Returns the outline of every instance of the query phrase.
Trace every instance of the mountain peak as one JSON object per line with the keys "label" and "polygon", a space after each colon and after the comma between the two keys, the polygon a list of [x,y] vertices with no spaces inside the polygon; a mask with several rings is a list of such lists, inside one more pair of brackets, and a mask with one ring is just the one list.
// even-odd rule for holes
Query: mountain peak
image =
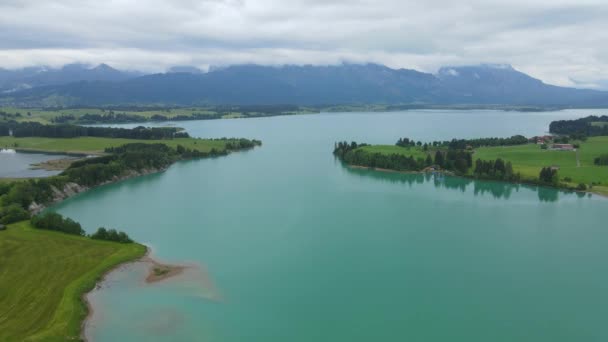
{"label": "mountain peak", "polygon": [[107,64],[103,63],[100,64],[90,70],[103,71],[118,71]]}

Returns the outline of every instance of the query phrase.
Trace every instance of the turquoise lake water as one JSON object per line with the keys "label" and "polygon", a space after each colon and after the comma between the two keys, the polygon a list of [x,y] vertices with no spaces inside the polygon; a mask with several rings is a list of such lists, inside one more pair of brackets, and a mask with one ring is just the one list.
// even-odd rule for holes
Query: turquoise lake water
{"label": "turquoise lake water", "polygon": [[148,286],[144,284],[145,264],[132,264],[112,273],[90,297],[95,311],[85,331],[93,341],[536,341],[608,341],[608,230],[605,224],[608,200],[596,196],[580,196],[549,189],[437,176],[388,173],[348,169],[335,160],[331,152],[337,140],[392,144],[401,136],[423,141],[522,134],[528,136],[545,134],[550,121],[606,113],[598,110],[573,110],[556,112],[528,113],[493,111],[413,111],[389,113],[342,113],[249,119],[178,122],[194,137],[241,137],[261,139],[264,146],[225,157],[177,163],[165,172],[99,188],[68,200],[53,209],[82,223],[89,233],[99,226],[123,229],[136,240],[151,245],[155,257],[167,263],[185,263],[193,266],[180,277]]}

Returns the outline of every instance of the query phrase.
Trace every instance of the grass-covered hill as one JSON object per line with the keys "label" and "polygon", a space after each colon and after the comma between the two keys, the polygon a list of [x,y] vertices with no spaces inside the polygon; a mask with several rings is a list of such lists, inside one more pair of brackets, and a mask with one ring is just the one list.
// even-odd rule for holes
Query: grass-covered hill
{"label": "grass-covered hill", "polygon": [[59,342],[79,340],[82,321],[87,316],[87,308],[82,299],[82,295],[93,288],[101,275],[115,266],[126,261],[137,259],[145,254],[146,250],[144,246],[133,243],[128,244],[96,240],[85,237],[37,229],[33,228],[27,220],[9,225],[7,229],[0,232],[0,341],[42,341]]}

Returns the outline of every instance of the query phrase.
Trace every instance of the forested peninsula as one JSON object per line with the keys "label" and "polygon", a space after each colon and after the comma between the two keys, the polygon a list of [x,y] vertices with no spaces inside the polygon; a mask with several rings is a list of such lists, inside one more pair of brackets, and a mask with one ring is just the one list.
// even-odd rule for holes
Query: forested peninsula
{"label": "forested peninsula", "polygon": [[608,156],[608,137],[605,129],[608,125],[608,116],[591,116],[583,119],[552,122],[550,126],[553,135],[527,138],[520,135],[504,138],[455,139],[448,141],[435,141],[427,142],[417,141],[407,138],[401,138],[393,145],[372,145],[354,142],[336,142],[333,154],[347,165],[405,172],[442,172],[470,178],[515,182],[556,187],[569,190],[587,191],[608,195]]}
{"label": "forested peninsula", "polygon": [[[152,139],[157,138],[157,134],[145,135],[151,143],[139,142],[129,143],[115,147],[107,147],[102,156],[80,160],[72,163],[67,169],[57,176],[38,179],[33,179],[0,184],[0,223],[11,223],[29,217],[30,213],[38,213],[48,205],[95,186],[109,183],[136,176],[165,170],[173,163],[180,160],[221,156],[226,155],[233,151],[248,149],[261,145],[260,141],[256,140],[228,138],[222,139],[193,139],[185,140],[191,148],[179,144],[184,138],[170,138],[175,147],[163,143],[159,143]],[[164,134],[173,130],[151,130],[138,128],[131,130],[105,128],[104,132],[110,134],[123,135],[124,131],[129,131],[135,137],[142,138],[142,131],[159,132]],[[204,148],[209,144],[217,146],[219,142],[223,148],[210,147],[210,149]],[[181,133],[173,132],[174,136]],[[19,141],[17,138],[10,141]]]}

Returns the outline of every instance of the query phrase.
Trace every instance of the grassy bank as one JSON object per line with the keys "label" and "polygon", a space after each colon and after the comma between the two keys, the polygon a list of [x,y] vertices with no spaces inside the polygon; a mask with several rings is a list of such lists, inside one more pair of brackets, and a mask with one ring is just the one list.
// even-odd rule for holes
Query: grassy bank
{"label": "grassy bank", "polygon": [[0,148],[16,148],[21,150],[38,151],[60,153],[80,153],[91,154],[102,153],[106,147],[115,147],[130,143],[162,143],[174,148],[180,145],[190,149],[197,150],[201,152],[208,152],[214,148],[219,151],[225,150],[227,142],[231,141],[230,139],[222,140],[201,139],[193,138],[179,138],[168,140],[145,140],[131,139],[111,138],[89,137],[65,138],[51,138],[35,137],[17,138],[8,136],[0,137]]}
{"label": "grassy bank", "polygon": [[28,221],[11,224],[6,231],[0,231],[0,283],[2,287],[0,294],[0,341],[57,341],[76,340],[80,337],[81,324],[87,313],[87,308],[82,299],[83,294],[91,290],[103,274],[119,264],[140,258],[145,254],[147,248],[138,244],[121,244],[32,228]]}
{"label": "grassy bank", "polygon": [[493,160],[500,158],[506,161],[512,161],[514,172],[520,172],[523,179],[530,179],[537,178],[543,166],[559,166],[558,173],[560,180],[574,187],[580,183],[587,184],[595,183],[592,190],[602,194],[608,194],[608,167],[594,165],[593,159],[604,153],[608,153],[608,136],[588,138],[586,142],[581,142],[578,151],[578,158],[579,162],[577,165],[577,152],[571,151],[542,150],[539,145],[533,144],[499,147],[483,147],[475,150],[474,159]]}

